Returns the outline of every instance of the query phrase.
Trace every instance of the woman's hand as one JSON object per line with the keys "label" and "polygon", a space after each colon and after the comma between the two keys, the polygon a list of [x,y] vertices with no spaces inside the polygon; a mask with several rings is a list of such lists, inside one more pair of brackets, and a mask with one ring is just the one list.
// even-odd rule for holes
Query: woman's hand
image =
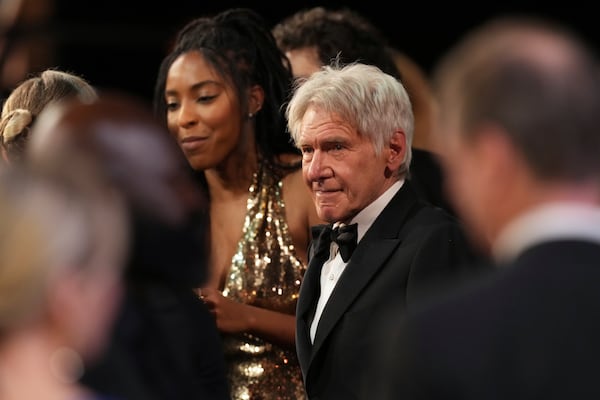
{"label": "woman's hand", "polygon": [[220,332],[229,334],[248,333],[259,336],[264,339],[288,348],[293,349],[295,345],[295,319],[294,315],[287,314],[254,306],[236,302],[222,295],[222,292],[213,288],[198,288],[196,292],[198,296],[206,305],[215,318],[217,326]]}
{"label": "woman's hand", "polygon": [[221,291],[213,288],[201,288],[196,290],[199,297],[206,305],[211,313],[215,317],[217,326],[220,331],[226,333],[235,333],[246,332],[250,330],[249,315],[250,311],[248,306],[244,304],[236,302],[222,295]]}

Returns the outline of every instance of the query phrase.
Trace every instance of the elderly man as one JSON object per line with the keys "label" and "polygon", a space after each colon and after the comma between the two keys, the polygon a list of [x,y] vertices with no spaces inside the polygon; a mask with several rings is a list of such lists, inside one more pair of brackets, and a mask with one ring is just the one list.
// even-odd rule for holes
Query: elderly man
{"label": "elderly man", "polygon": [[331,224],[315,228],[308,268],[301,287],[297,309],[296,346],[309,399],[373,398],[367,392],[373,381],[363,372],[377,366],[371,363],[371,357],[382,344],[379,336],[391,313],[397,316],[452,282],[479,271],[474,262],[479,256],[471,247],[457,221],[445,211],[420,201],[407,176],[410,167],[413,118],[409,97],[400,81],[373,66],[353,64],[343,67],[329,66],[313,74],[297,88],[287,108],[288,125],[296,145],[301,149],[304,180],[310,189],[319,217]]}

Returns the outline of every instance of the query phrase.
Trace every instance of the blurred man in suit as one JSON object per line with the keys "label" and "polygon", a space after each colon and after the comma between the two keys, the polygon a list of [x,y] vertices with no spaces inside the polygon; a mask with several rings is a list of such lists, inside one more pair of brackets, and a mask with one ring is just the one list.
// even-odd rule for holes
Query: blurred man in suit
{"label": "blurred man in suit", "polygon": [[472,236],[489,245],[498,268],[494,274],[453,292],[418,311],[412,310],[397,328],[383,358],[388,364],[373,397],[380,399],[564,399],[599,398],[600,321],[597,316],[600,309],[600,177],[600,77],[597,58],[576,36],[548,22],[514,17],[490,21],[466,37],[442,61],[434,75],[440,102],[440,115],[447,157],[443,164],[447,170],[451,195]]}

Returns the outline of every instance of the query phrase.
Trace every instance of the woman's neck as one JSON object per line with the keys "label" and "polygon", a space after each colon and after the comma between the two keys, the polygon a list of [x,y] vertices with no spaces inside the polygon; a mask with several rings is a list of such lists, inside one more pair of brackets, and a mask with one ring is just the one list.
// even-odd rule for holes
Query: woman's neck
{"label": "woman's neck", "polygon": [[242,195],[246,195],[251,184],[254,176],[259,167],[259,158],[254,150],[243,154],[236,154],[225,161],[216,167],[205,171],[205,174],[210,193],[211,199],[215,200]]}

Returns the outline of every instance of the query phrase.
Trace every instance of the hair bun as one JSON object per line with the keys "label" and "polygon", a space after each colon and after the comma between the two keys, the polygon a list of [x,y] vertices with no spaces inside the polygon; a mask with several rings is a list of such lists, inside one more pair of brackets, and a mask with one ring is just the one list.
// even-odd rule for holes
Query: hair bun
{"label": "hair bun", "polygon": [[11,141],[28,130],[33,121],[33,116],[29,110],[21,109],[15,109],[2,118],[0,125],[3,144]]}

